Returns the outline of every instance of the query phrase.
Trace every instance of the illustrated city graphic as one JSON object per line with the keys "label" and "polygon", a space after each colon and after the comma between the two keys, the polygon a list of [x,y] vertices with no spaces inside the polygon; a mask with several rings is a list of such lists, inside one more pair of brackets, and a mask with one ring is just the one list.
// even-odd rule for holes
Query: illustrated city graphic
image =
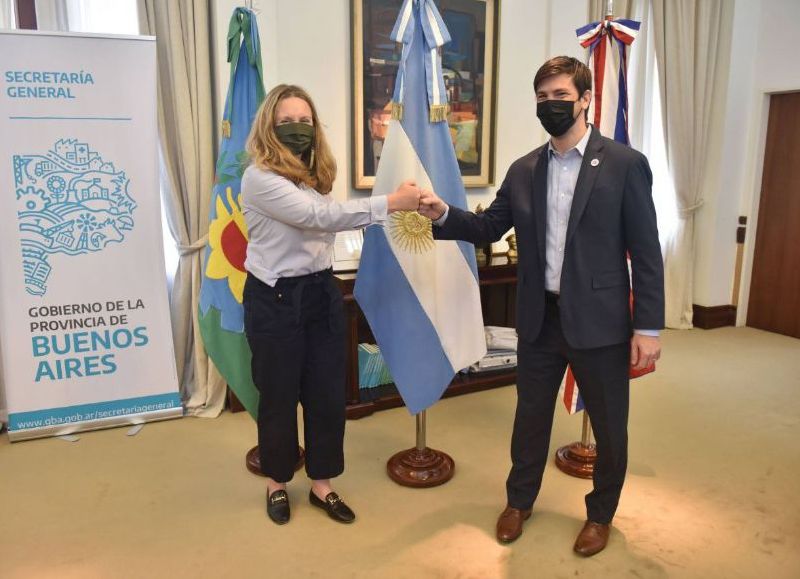
{"label": "illustrated city graphic", "polygon": [[[18,217],[26,292],[36,296],[44,296],[47,291],[47,281],[55,264],[49,261],[52,254],[63,254],[71,257],[101,251],[110,244],[124,242],[125,234],[134,227],[133,213],[137,205],[128,193],[129,179],[110,162],[106,161],[86,143],[73,139],[63,139],[56,142],[52,149],[43,154],[13,155],[13,161]],[[69,267],[67,262],[57,261],[57,267]]]}

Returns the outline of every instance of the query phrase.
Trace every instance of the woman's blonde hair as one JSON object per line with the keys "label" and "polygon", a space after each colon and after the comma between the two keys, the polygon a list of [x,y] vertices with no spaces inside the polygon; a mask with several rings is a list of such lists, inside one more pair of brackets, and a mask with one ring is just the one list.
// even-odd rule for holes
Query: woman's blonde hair
{"label": "woman's blonde hair", "polygon": [[[246,145],[247,152],[252,163],[260,168],[272,171],[288,179],[297,185],[303,183],[322,194],[330,193],[336,174],[336,164],[327,142],[313,102],[307,92],[298,86],[282,84],[273,88],[268,94],[256,114]],[[312,112],[312,121],[315,129],[312,146],[299,158],[278,139],[275,129],[277,107],[281,100],[295,96],[307,102]]]}

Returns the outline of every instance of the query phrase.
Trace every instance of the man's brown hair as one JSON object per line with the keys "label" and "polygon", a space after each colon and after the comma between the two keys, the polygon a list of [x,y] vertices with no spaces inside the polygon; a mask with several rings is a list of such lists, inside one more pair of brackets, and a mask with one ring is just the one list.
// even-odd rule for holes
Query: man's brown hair
{"label": "man's brown hair", "polygon": [[578,92],[578,98],[582,97],[584,93],[592,88],[592,77],[590,69],[583,63],[576,58],[565,56],[557,56],[546,61],[538,70],[534,79],[534,90],[537,91],[540,85],[545,79],[561,74],[565,74],[572,78],[574,84]]}

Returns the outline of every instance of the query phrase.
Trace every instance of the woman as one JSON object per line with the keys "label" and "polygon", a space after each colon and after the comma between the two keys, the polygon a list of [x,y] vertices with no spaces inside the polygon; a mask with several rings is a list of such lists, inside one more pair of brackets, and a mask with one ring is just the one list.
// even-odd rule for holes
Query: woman
{"label": "woman", "polygon": [[343,445],[345,418],[345,325],[341,292],[333,280],[331,266],[335,232],[382,222],[391,211],[418,209],[421,190],[409,180],[391,194],[338,203],[329,196],[337,171],[311,98],[302,88],[282,84],[270,91],[257,114],[246,145],[251,162],[242,179],[242,206],[250,237],[245,265],[248,273],[244,291],[245,332],[252,351],[252,374],[261,395],[257,420],[261,470],[267,477],[267,512],[272,521],[281,525],[289,521],[290,511],[286,487],[298,462],[297,403],[303,407],[307,475],[311,480],[310,502],[341,523],[353,522],[355,515],[333,490],[329,480],[344,472]]}

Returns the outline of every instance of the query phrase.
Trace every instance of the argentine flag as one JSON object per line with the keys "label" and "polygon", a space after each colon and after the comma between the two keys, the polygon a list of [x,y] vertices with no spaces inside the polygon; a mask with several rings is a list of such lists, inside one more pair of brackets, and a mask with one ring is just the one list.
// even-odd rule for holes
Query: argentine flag
{"label": "argentine flag", "polygon": [[[415,415],[437,401],[458,371],[483,357],[486,351],[474,248],[464,241],[433,241],[430,221],[413,212],[398,212],[390,215],[386,224],[367,227],[355,290],[355,297],[367,319],[396,385],[410,412]],[[433,190],[448,204],[466,209],[466,197],[446,119],[446,100],[439,49],[450,37],[433,0],[405,0],[392,34],[393,39],[404,44],[393,100],[393,114],[377,171],[373,195],[387,195],[406,179],[415,179],[420,187]]]}

